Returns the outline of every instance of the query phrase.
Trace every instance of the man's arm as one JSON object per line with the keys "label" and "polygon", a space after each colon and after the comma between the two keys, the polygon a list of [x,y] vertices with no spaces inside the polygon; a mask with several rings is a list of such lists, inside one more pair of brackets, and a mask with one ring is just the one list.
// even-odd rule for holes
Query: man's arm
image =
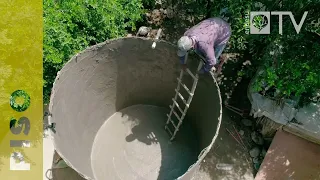
{"label": "man's arm", "polygon": [[212,67],[216,64],[215,52],[213,46],[214,45],[207,45],[207,46],[203,48],[205,57],[206,58],[206,62],[205,69],[206,71],[210,71]]}

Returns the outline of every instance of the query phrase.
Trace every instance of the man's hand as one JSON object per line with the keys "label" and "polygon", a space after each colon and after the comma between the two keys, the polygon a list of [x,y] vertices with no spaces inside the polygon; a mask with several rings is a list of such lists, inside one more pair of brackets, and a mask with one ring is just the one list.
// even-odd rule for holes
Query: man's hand
{"label": "man's hand", "polygon": [[215,67],[215,72],[216,74],[220,74],[222,69],[222,65],[221,64],[217,64],[213,67]]}

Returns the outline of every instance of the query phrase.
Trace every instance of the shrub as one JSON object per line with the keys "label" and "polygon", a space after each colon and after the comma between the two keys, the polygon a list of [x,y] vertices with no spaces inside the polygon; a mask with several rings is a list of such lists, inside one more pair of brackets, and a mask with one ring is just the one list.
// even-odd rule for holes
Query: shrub
{"label": "shrub", "polygon": [[[309,103],[311,98],[320,88],[320,65],[319,61],[320,39],[320,14],[317,10],[320,4],[319,0],[296,0],[292,1],[288,0],[278,0],[274,1],[266,0],[257,1],[251,0],[240,1],[236,0],[221,0],[212,2],[211,0],[189,0],[185,1],[172,1],[172,3],[178,2],[181,8],[196,17],[200,20],[209,17],[218,16],[221,10],[227,7],[230,13],[230,19],[232,34],[229,44],[226,50],[239,53],[244,56],[244,60],[251,59],[252,67],[247,69],[245,75],[252,77],[260,66],[265,71],[259,76],[255,86],[257,91],[261,90],[264,86],[271,87],[279,91],[277,98],[289,98],[299,96],[302,100],[300,106]],[[135,30],[135,24],[142,20],[141,15],[143,12],[143,5],[148,8],[153,8],[155,0],[117,0],[107,1],[101,0],[94,2],[82,1],[84,2],[62,1],[50,1],[46,0],[44,3],[45,30],[44,45],[44,90],[45,100],[47,102],[55,75],[69,58],[86,47],[108,39],[123,36],[129,30]],[[283,35],[279,35],[278,30],[279,29],[278,18],[272,15],[271,22],[271,33],[268,35],[250,35],[248,32],[248,13],[251,11],[291,11],[298,23],[305,11],[309,11],[307,17],[298,35],[294,29],[289,17],[283,17]],[[263,22],[257,19],[256,23]]]}
{"label": "shrub", "polygon": [[44,73],[44,101],[48,102],[52,87],[56,74],[71,57],[82,50],[87,47],[109,39],[124,36],[128,30],[136,30],[135,23],[141,20],[141,15],[143,12],[142,0],[113,0],[109,1],[105,0],[93,1],[80,1],[64,0],[59,1],[45,0],[44,3],[44,55],[43,59]]}
{"label": "shrub", "polygon": [[[260,67],[264,69],[263,73],[259,76],[255,85],[257,92],[265,86],[277,89],[278,93],[277,98],[282,99],[286,98],[301,97],[300,106],[310,103],[311,99],[320,88],[320,25],[320,14],[315,7],[319,7],[320,2],[313,0],[306,1],[302,0],[288,1],[272,1],[262,0],[258,3],[250,0],[242,1],[230,0],[232,1],[215,1],[210,10],[210,16],[217,16],[222,8],[228,7],[231,14],[230,19],[233,34],[230,40],[230,51],[235,51],[247,56],[251,57],[254,68],[248,69],[247,74],[252,77],[256,70]],[[298,24],[305,11],[309,11],[307,17],[299,34],[297,34],[293,26],[289,17],[283,17],[283,35],[279,34],[278,18],[271,16],[271,33],[268,35],[248,35],[248,24],[246,24],[248,20],[248,13],[251,11],[291,11]]]}

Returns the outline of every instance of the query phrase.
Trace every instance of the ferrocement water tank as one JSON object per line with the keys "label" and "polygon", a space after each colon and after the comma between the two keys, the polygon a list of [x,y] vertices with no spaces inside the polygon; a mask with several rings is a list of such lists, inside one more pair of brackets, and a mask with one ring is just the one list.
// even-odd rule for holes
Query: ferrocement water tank
{"label": "ferrocement water tank", "polygon": [[[216,139],[221,120],[221,98],[218,86],[212,75],[201,76],[192,102],[181,127],[174,141],[170,142],[170,137],[164,129],[170,105],[174,96],[180,69],[175,46],[163,41],[159,41],[155,49],[151,49],[152,41],[147,39],[131,37],[110,40],[88,48],[75,56],[67,63],[57,75],[52,91],[49,110],[52,114],[49,118],[50,123],[56,123],[56,133],[53,134],[55,149],[67,164],[87,179],[102,180],[155,180],[192,179],[199,166]],[[199,62],[195,56],[189,56],[189,67],[194,73]],[[190,88],[192,81],[187,76],[184,81]]]}

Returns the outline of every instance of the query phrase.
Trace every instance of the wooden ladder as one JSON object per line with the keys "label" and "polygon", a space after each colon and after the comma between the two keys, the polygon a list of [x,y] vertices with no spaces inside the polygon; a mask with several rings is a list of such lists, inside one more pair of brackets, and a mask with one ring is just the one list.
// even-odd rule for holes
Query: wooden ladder
{"label": "wooden ladder", "polygon": [[[172,97],[173,103],[169,106],[170,108],[170,112],[171,113],[167,114],[168,118],[166,122],[165,129],[169,134],[170,136],[170,141],[172,141],[175,137],[179,129],[182,124],[188,109],[190,105],[196,89],[199,77],[197,72],[202,68],[203,62],[201,61],[200,60],[197,70],[194,75],[188,68],[185,70],[181,69],[180,76],[177,78],[178,82],[177,88],[175,90],[176,94],[175,95],[173,99]],[[185,74],[191,76],[193,80],[193,85],[192,83],[191,91],[182,81],[183,77]],[[180,92],[181,88],[181,86],[187,91],[188,97],[189,98],[184,98]],[[184,104],[184,108],[183,108],[178,104],[177,100],[178,96],[181,99]],[[172,119],[172,117],[173,113],[178,120],[178,123],[175,123]],[[179,110],[182,115],[180,117],[175,110],[175,108]],[[188,53],[185,58],[185,62],[183,63],[186,63],[188,58]],[[171,126],[172,128],[168,127]]]}

